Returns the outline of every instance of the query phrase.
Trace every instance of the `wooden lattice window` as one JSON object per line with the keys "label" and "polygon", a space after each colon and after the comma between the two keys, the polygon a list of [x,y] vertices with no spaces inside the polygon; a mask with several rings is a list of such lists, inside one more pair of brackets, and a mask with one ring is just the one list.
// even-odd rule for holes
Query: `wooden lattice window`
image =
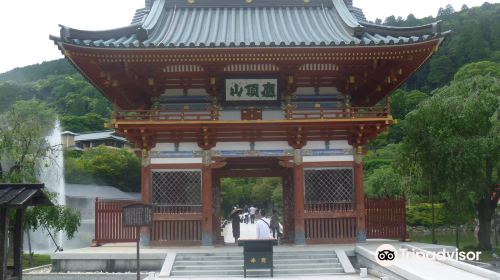
{"label": "wooden lattice window", "polygon": [[175,205],[179,206],[184,205],[201,205],[201,170],[156,170],[152,172],[152,202],[157,205],[161,205],[170,206]]}
{"label": "wooden lattice window", "polygon": [[353,208],[354,196],[354,187],[353,168],[324,168],[320,169],[304,169],[305,201],[305,210],[314,211],[350,210]]}

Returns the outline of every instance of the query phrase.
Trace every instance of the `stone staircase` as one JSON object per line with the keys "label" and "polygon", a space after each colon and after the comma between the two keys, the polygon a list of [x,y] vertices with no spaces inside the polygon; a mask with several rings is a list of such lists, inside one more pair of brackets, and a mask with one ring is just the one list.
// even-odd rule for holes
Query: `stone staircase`
{"label": "stone staircase", "polygon": [[[242,253],[229,252],[222,253],[177,253],[170,277],[192,277],[196,276],[215,277],[234,277],[243,276],[243,257]],[[345,274],[339,259],[334,251],[306,251],[302,252],[274,252],[274,276],[303,276],[326,275]],[[247,270],[247,276],[270,276],[270,272],[267,268],[266,270]]]}

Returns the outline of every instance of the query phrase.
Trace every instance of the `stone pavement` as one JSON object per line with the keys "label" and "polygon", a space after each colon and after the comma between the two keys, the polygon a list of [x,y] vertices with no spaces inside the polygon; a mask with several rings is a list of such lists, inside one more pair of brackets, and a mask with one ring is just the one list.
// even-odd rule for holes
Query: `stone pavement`
{"label": "stone pavement", "polygon": [[[255,239],[256,237],[256,223],[252,224],[249,222],[248,224],[244,223],[240,223],[240,239]],[[225,243],[235,243],[235,241],[232,232],[232,225],[230,222],[223,230],[223,234]]]}

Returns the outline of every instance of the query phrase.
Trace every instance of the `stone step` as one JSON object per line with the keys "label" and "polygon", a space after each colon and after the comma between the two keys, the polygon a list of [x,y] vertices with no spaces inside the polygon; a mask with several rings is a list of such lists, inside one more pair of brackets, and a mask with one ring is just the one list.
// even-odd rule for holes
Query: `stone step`
{"label": "stone step", "polygon": [[[311,259],[289,259],[277,258],[275,257],[273,261],[275,265],[288,264],[298,265],[305,264],[319,264],[328,265],[339,264],[338,258],[333,258]],[[222,263],[226,265],[243,265],[243,258],[239,259],[228,259],[223,261],[219,260],[176,260],[175,264],[181,266],[189,266],[216,265]]]}
{"label": "stone step", "polygon": [[[303,268],[293,269],[280,269],[274,268],[274,276],[285,276],[306,275],[310,276],[317,275],[325,275],[344,274],[343,268],[334,268],[312,269]],[[217,277],[218,276],[222,277],[233,276],[243,276],[243,266],[242,268],[223,270],[215,270],[203,271],[203,276]],[[180,271],[174,270],[171,275],[176,277],[179,276],[199,276],[201,271],[197,270],[184,270]],[[265,276],[269,275],[270,271],[268,268],[264,270],[247,270],[247,275],[261,275]]]}
{"label": "stone step", "polygon": [[207,252],[205,253],[180,253],[176,256],[191,257],[198,257],[202,256],[207,257],[211,257],[215,256],[220,257],[225,256],[229,257],[240,256],[244,253],[240,252],[225,252],[211,253]]}
{"label": "stone step", "polygon": [[242,258],[240,259],[235,259],[237,260],[232,259],[224,260],[223,262],[219,260],[176,260],[175,265],[205,265],[218,264],[222,263],[227,264],[239,265],[243,264],[243,260]]}
{"label": "stone step", "polygon": [[[203,270],[204,271],[222,270],[229,269],[227,270],[239,269],[243,269],[243,263],[237,264],[229,264],[221,263],[219,264],[214,264],[206,265],[208,264],[197,265],[191,264],[193,265],[175,265],[174,271],[194,270],[199,271]],[[341,263],[330,263],[332,264],[318,263],[315,264],[313,263],[297,265],[299,264],[278,264],[274,263],[275,270],[287,270],[310,269],[333,269],[342,268]]]}
{"label": "stone step", "polygon": [[[239,259],[243,259],[243,253],[231,256],[207,255],[191,255],[187,256],[183,254],[177,255],[176,260],[224,260]],[[273,257],[276,259],[280,258],[285,259],[314,259],[333,258],[337,258],[336,254],[331,253],[327,254],[291,254],[273,253]]]}
{"label": "stone step", "polygon": [[235,260],[239,260],[243,261],[243,254],[240,254],[240,255],[232,257],[226,256],[189,256],[177,255],[176,260],[177,261],[216,261]]}
{"label": "stone step", "polygon": [[293,251],[274,251],[274,254],[287,255],[307,254],[310,255],[335,255],[335,252],[333,251],[297,251],[299,252]]}
{"label": "stone step", "polygon": [[[171,275],[177,277],[202,276],[215,277],[239,277],[243,276],[243,252],[233,252],[231,253],[196,253],[178,254]],[[305,251],[301,252],[273,252],[274,266],[274,274],[277,276],[303,276],[326,275],[344,274],[344,271],[335,252],[329,251]],[[268,268],[263,270],[247,270],[247,276],[259,276],[270,277],[270,271]]]}

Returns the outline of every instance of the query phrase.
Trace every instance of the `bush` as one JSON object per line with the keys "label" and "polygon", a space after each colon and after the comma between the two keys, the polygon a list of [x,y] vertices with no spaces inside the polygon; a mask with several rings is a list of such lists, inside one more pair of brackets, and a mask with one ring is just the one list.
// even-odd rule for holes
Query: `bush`
{"label": "bush", "polygon": [[[422,203],[409,206],[406,207],[407,215],[407,224],[411,226],[419,226],[430,227],[432,223],[432,207],[431,203]],[[443,208],[443,203],[434,203],[435,211],[435,226],[441,226],[445,224],[445,218]]]}
{"label": "bush", "polygon": [[71,157],[69,153],[65,159],[65,178],[68,183],[83,184],[91,184],[108,185],[116,187],[121,190],[127,192],[140,192],[140,183],[141,169],[140,160],[131,152],[127,150],[104,146],[98,146],[98,147],[85,150],[79,158]]}

